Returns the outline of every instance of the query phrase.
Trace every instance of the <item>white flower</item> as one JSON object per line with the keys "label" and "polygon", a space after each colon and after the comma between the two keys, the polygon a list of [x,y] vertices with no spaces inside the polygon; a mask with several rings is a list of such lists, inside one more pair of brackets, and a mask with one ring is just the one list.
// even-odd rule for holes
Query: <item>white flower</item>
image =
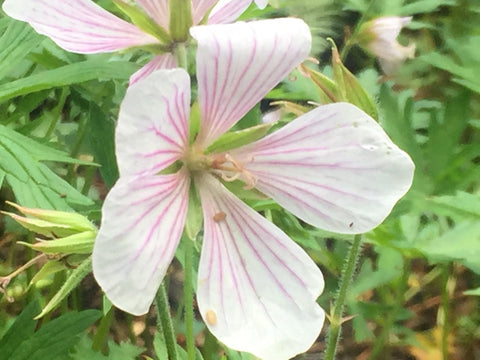
{"label": "white flower", "polygon": [[360,44],[376,56],[377,56],[382,69],[386,75],[393,75],[406,58],[413,58],[415,53],[415,44],[411,44],[407,46],[403,46],[396,40],[402,28],[409,24],[413,17],[399,17],[393,16],[391,17],[384,17],[378,18],[364,24],[360,33]]}

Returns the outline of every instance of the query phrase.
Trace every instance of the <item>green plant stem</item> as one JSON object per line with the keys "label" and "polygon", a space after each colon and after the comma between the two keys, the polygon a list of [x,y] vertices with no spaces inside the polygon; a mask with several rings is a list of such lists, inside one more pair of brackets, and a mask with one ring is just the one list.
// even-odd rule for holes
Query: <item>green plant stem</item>
{"label": "green plant stem", "polygon": [[178,359],[177,355],[175,334],[171,317],[167,293],[165,286],[165,280],[161,285],[156,295],[155,299],[157,311],[157,325],[158,331],[164,335],[165,343],[167,348],[168,360],[176,360]]}
{"label": "green plant stem", "polygon": [[178,43],[175,49],[175,54],[177,61],[178,67],[183,69],[187,71],[188,73],[188,61],[186,47],[184,43]]}
{"label": "green plant stem", "polygon": [[194,323],[193,292],[193,250],[194,244],[192,240],[185,238],[185,254],[184,271],[185,275],[184,282],[185,311],[186,333],[186,344],[187,350],[188,360],[195,360],[195,350],[194,331],[193,327]]}
{"label": "green plant stem", "polygon": [[369,360],[375,360],[382,352],[387,342],[388,336],[402,306],[405,301],[405,294],[408,287],[408,279],[410,272],[410,262],[404,259],[403,271],[397,291],[395,293],[395,301],[393,305],[393,309],[389,313],[380,334],[375,341]]}
{"label": "green plant stem", "polygon": [[340,284],[335,303],[330,315],[330,325],[327,338],[327,346],[325,352],[324,360],[334,360],[339,339],[341,332],[341,326],[343,321],[342,317],[348,290],[354,276],[360,254],[362,239],[362,235],[355,235],[346,260],[343,266],[340,280]]}
{"label": "green plant stem", "polygon": [[449,264],[443,266],[442,270],[442,277],[443,283],[441,300],[442,322],[442,340],[441,344],[442,354],[442,359],[447,360],[449,357],[448,343],[449,325],[450,299],[449,292],[449,286],[450,272],[451,268]]}

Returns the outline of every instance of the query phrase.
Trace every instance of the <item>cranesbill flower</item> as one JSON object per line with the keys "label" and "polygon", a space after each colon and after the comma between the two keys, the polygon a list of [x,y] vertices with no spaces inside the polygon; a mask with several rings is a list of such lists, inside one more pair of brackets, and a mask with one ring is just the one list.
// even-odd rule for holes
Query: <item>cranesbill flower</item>
{"label": "cranesbill flower", "polygon": [[[173,68],[177,66],[175,58],[164,49],[174,45],[167,44],[152,31],[147,32],[132,24],[123,20],[107,11],[90,0],[6,0],[3,5],[4,12],[15,19],[27,22],[39,33],[48,36],[58,45],[67,51],[86,54],[118,51],[134,47],[144,47],[153,51],[157,45],[159,54],[132,76],[129,82],[133,83],[158,68]],[[208,13],[207,24],[219,24],[232,22],[251,4],[253,0],[192,0],[192,24],[199,24]],[[168,32],[170,19],[169,0],[135,0],[136,5],[158,26]],[[267,0],[254,0],[261,7],[266,7]],[[121,3],[126,1],[117,0]]]}
{"label": "cranesbill flower", "polygon": [[402,28],[411,23],[412,17],[400,17],[393,16],[377,18],[364,24],[361,29],[359,35],[360,44],[364,46],[369,51],[378,57],[379,62],[382,69],[386,75],[392,75],[401,65],[407,58],[413,58],[415,53],[415,44],[411,44],[407,46],[403,46],[396,40]]}
{"label": "cranesbill flower", "polygon": [[315,301],[324,286],[322,273],[308,255],[281,230],[237,198],[224,184],[239,179],[248,188],[256,188],[308,223],[332,231],[344,233],[358,233],[370,230],[383,221],[395,203],[410,187],[414,167],[408,155],[395,146],[375,121],[353,105],[340,103],[320,107],[296,119],[270,135],[250,144],[225,152],[205,151],[208,147],[240,119],[310,53],[311,37],[307,24],[298,19],[278,19],[244,23],[193,27],[190,34],[198,41],[197,64],[198,101],[201,115],[201,130],[191,142],[189,125],[191,94],[189,75],[182,69],[158,70],[130,87],[121,106],[116,133],[116,153],[121,176],[104,201],[102,224],[93,251],[93,273],[110,300],[119,308],[136,315],[146,313],[173,257],[185,224],[190,191],[198,191],[204,218],[203,242],[198,273],[197,300],[200,312],[211,332],[230,348],[250,352],[263,359],[272,360],[287,359],[307,350],[318,336],[324,321],[324,312]]}

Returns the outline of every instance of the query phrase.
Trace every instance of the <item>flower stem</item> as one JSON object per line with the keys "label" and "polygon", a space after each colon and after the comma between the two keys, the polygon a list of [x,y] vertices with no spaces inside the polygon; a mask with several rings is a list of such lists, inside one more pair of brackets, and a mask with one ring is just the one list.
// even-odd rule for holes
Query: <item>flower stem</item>
{"label": "flower stem", "polygon": [[185,275],[184,282],[185,311],[186,335],[186,344],[187,350],[188,360],[195,360],[195,347],[193,323],[194,321],[193,294],[193,250],[194,244],[192,240],[186,237],[185,242],[185,254],[184,271]]}
{"label": "flower stem", "polygon": [[380,333],[376,338],[370,356],[369,360],[376,360],[382,353],[384,349],[388,339],[390,332],[398,317],[399,312],[402,308],[405,301],[405,293],[408,287],[408,280],[410,272],[410,263],[405,257],[403,260],[404,264],[403,268],[403,272],[400,279],[400,282],[397,288],[395,296],[395,300],[393,305],[393,309],[386,315],[386,320],[382,329]]}
{"label": "flower stem", "polygon": [[165,343],[167,348],[168,360],[176,360],[178,359],[177,355],[175,334],[171,317],[170,310],[168,303],[168,299],[167,292],[165,286],[165,280],[161,285],[158,291],[155,299],[157,311],[157,325],[158,331],[164,335]]}
{"label": "flower stem", "polygon": [[188,64],[187,53],[186,48],[184,43],[178,43],[175,49],[175,54],[177,61],[178,67],[183,69],[187,71],[188,73]]}
{"label": "flower stem", "polygon": [[334,360],[339,339],[341,332],[341,325],[343,321],[342,317],[346,298],[348,290],[354,276],[361,249],[362,237],[361,235],[355,235],[353,242],[349,250],[348,256],[343,266],[340,280],[340,284],[335,303],[330,316],[330,325],[327,340],[327,346],[325,352],[324,360]]}

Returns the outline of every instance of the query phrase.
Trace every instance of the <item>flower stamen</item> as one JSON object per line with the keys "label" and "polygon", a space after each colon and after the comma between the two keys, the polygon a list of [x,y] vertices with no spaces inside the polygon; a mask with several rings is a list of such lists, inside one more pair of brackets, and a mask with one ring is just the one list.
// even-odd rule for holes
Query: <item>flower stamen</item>
{"label": "flower stamen", "polygon": [[221,177],[224,181],[231,182],[239,179],[245,182],[244,190],[249,190],[255,187],[257,182],[257,178],[249,171],[245,167],[242,162],[236,159],[229,154],[221,154],[213,160],[211,164],[211,168],[219,171],[215,171],[216,174]]}

